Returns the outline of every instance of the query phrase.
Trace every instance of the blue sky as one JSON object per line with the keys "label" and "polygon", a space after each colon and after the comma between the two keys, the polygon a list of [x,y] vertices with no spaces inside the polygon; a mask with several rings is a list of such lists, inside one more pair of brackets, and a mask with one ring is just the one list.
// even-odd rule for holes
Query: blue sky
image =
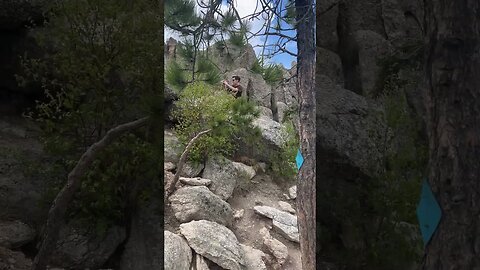
{"label": "blue sky", "polygon": [[[253,13],[257,4],[257,0],[235,0],[235,7],[241,17],[247,16]],[[290,68],[292,61],[296,61],[296,57],[290,55],[286,53],[279,53],[267,62],[270,63],[278,63],[282,64],[285,68]],[[274,44],[278,37],[276,36],[268,36],[268,38],[265,36],[259,36],[251,39],[249,42],[252,46],[263,45],[266,38],[267,40],[267,44]],[[263,19],[257,19],[250,22],[251,24],[252,32],[258,31],[265,22]],[[286,45],[285,49],[295,53],[297,52],[296,43],[292,41]],[[173,36],[174,38],[179,36],[171,31],[167,30],[165,32],[165,40]],[[288,31],[283,31],[282,34],[294,37],[296,34],[296,30],[292,30]],[[262,48],[256,46],[255,50],[258,58],[261,55]],[[281,26],[287,28],[291,28],[286,23],[282,22]],[[287,2],[287,0],[283,0],[283,7]],[[223,1],[226,10],[226,5],[227,1]]]}

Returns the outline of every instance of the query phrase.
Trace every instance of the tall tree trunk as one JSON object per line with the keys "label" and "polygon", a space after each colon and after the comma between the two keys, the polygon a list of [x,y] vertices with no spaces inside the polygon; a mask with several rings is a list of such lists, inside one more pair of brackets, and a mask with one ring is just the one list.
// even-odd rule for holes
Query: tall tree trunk
{"label": "tall tree trunk", "polygon": [[46,268],[51,254],[55,248],[59,232],[64,219],[65,214],[69,205],[73,198],[75,193],[81,185],[81,180],[98,153],[104,149],[117,138],[128,131],[141,127],[147,123],[148,117],[146,117],[135,121],[120,125],[108,131],[104,137],[99,141],[90,146],[80,159],[72,171],[69,173],[67,183],[58,194],[53,203],[49,211],[43,240],[39,252],[36,256],[31,270],[45,270]]}
{"label": "tall tree trunk", "polygon": [[480,1],[474,0],[453,1],[449,0],[425,0],[425,16],[427,40],[426,45],[426,75],[427,85],[425,102],[428,116],[427,127],[429,134],[429,182],[442,210],[442,218],[436,231],[427,246],[423,269],[435,270],[450,269],[480,269],[480,97]]}
{"label": "tall tree trunk", "polygon": [[303,270],[314,270],[316,265],[315,263],[316,227],[316,188],[315,182],[316,172],[315,153],[316,142],[315,138],[316,132],[315,118],[316,114],[315,105],[316,105],[315,92],[315,42],[314,29],[315,21],[313,0],[296,0],[295,4],[297,15],[297,37],[298,59],[297,72],[298,76],[297,85],[297,90],[299,94],[299,98],[300,132],[301,152],[304,158],[304,162],[299,172],[297,187],[297,205],[298,223],[300,235],[300,244]]}

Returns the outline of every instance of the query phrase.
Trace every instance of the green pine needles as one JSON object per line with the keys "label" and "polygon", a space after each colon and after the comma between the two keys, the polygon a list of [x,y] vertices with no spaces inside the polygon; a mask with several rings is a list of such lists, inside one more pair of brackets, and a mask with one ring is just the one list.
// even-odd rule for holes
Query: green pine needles
{"label": "green pine needles", "polygon": [[[156,124],[161,123],[163,116],[160,112],[163,105],[163,79],[161,75],[163,69],[162,6],[147,0],[130,1],[118,0],[94,1],[90,0],[52,2],[51,12],[48,16],[49,20],[35,37],[46,53],[38,60],[27,56],[23,58],[23,73],[18,75],[19,84],[37,84],[45,91],[45,97],[27,115],[38,122],[42,129],[42,139],[46,149],[55,159],[55,167],[63,168],[58,178],[63,180],[50,188],[55,191],[64,184],[68,174],[84,151],[95,142],[103,138],[108,130],[121,124],[147,116]],[[69,218],[79,218],[104,224],[112,224],[124,220],[128,195],[134,190],[150,189],[153,182],[160,182],[162,151],[158,146],[159,141],[153,124],[120,138],[98,157],[84,178],[69,214]]]}
{"label": "green pine needles", "polygon": [[236,99],[224,90],[218,87],[214,87],[203,82],[196,82],[187,86],[180,94],[180,98],[176,104],[177,110],[175,113],[179,120],[179,124],[175,128],[181,142],[186,145],[190,139],[200,132],[208,129],[212,129],[212,131],[200,138],[194,146],[190,156],[194,160],[200,160],[208,155],[218,155],[229,156],[235,151],[238,144],[238,140],[259,132],[251,123],[258,114],[253,105],[242,98]]}

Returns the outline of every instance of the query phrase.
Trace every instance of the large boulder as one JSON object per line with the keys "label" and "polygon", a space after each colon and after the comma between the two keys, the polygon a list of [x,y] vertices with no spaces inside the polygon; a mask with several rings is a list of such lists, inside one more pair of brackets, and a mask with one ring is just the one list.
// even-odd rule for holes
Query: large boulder
{"label": "large boulder", "polygon": [[12,249],[18,248],[34,240],[36,233],[34,229],[20,221],[6,221],[4,222],[0,222],[0,246]]}
{"label": "large boulder", "polygon": [[183,223],[195,220],[207,220],[219,223],[227,226],[230,225],[233,219],[233,211],[229,204],[224,201],[218,196],[214,194],[207,188],[203,186],[197,186],[193,187],[182,187],[169,197],[175,216],[179,221]]}
{"label": "large boulder", "polygon": [[[339,25],[337,29],[341,28],[339,35],[347,35],[355,32],[359,30],[369,30],[380,34],[385,38],[385,32],[381,14],[382,14],[382,7],[381,0],[365,0],[361,1],[350,0],[346,1],[339,1],[339,17],[337,21]],[[334,0],[330,0],[329,2],[334,2]]]}
{"label": "large boulder", "polygon": [[180,176],[184,177],[191,178],[199,176],[202,171],[204,168],[204,164],[200,163],[201,162],[187,161],[184,165],[180,174]]}
{"label": "large boulder", "polygon": [[273,227],[281,234],[286,238],[292,241],[299,243],[299,234],[297,222],[297,217],[291,214],[284,211],[279,210],[275,208],[267,206],[255,206],[254,209],[255,213],[256,213],[269,218],[273,220]]}
{"label": "large boulder", "polygon": [[243,87],[244,91],[241,95],[248,95],[249,99],[259,105],[267,108],[271,108],[271,93],[272,89],[270,85],[267,84],[261,75],[250,71],[245,68],[239,68],[226,73],[226,78],[230,80],[233,75],[238,75],[241,79],[240,83]]}
{"label": "large boulder", "polygon": [[203,173],[203,178],[209,179],[212,181],[210,187],[209,187],[212,192],[220,197],[221,199],[226,200],[232,195],[238,181],[245,181],[250,179],[250,170],[246,170],[244,166],[240,166],[234,162],[229,160],[225,158],[217,157],[207,159],[207,161]]}
{"label": "large boulder", "polygon": [[195,252],[205,257],[225,269],[236,270],[244,270],[246,265],[244,254],[244,252],[234,233],[226,227],[214,222],[203,220],[199,221],[194,221],[180,225],[180,230],[187,240],[191,248],[195,250]]}
{"label": "large boulder", "polygon": [[0,246],[0,269],[5,270],[30,270],[31,268],[32,262],[30,259],[26,258],[24,254],[20,252],[16,251],[13,251],[6,248]]}
{"label": "large boulder", "polygon": [[266,107],[260,106],[256,106],[257,110],[259,110],[259,115],[263,117],[273,119],[273,114],[271,109]]}
{"label": "large boulder", "polygon": [[164,162],[171,162],[175,164],[178,162],[182,153],[183,149],[182,145],[174,132],[170,130],[165,130],[164,133]]}
{"label": "large boulder", "polygon": [[195,259],[195,263],[194,267],[193,264],[191,270],[210,270],[210,268],[206,260],[203,256],[196,254]]}
{"label": "large boulder", "polygon": [[59,239],[56,248],[51,257],[50,262],[54,266],[72,269],[81,269],[90,268],[97,269],[102,267],[116,250],[119,245],[125,241],[126,237],[126,232],[124,227],[114,226],[110,228],[105,232],[100,234],[92,229],[81,228],[78,224],[69,224],[62,228],[59,234]]}
{"label": "large boulder", "polygon": [[251,69],[253,65],[256,60],[255,52],[252,46],[248,44],[243,47],[239,47],[234,45],[229,42],[222,44],[222,42],[218,42],[218,43],[212,46],[208,49],[210,54],[209,55],[210,59],[214,61],[222,73],[233,70],[241,68]]}
{"label": "large boulder", "polygon": [[[187,242],[184,238],[168,231],[164,231],[164,244],[165,242],[164,251],[164,264],[165,270],[190,270],[190,267],[192,259],[192,251]],[[144,268],[147,269],[154,269],[152,268]]]}
{"label": "large boulder", "polygon": [[246,266],[246,270],[267,270],[264,260],[266,256],[266,254],[260,250],[241,244],[241,246],[244,252],[245,256]]}
{"label": "large boulder", "polygon": [[[175,132],[171,130],[164,130],[164,162],[171,162],[176,166],[180,159],[181,154],[184,150],[184,146],[182,145]],[[190,178],[198,176],[204,168],[204,164],[199,162],[191,161],[187,161],[184,165],[182,171],[181,176]]]}
{"label": "large boulder", "polygon": [[338,46],[339,40],[337,30],[337,23],[339,12],[339,4],[340,0],[330,0],[326,1],[321,1],[317,4],[319,5],[316,22],[317,22],[317,46],[336,52],[338,50]]}
{"label": "large boulder", "polygon": [[332,51],[318,47],[317,48],[317,59],[320,61],[316,63],[317,68],[316,72],[320,74],[328,76],[333,81],[338,84],[343,85],[344,81],[343,76],[342,63],[340,58],[337,54]]}
{"label": "large boulder", "polygon": [[42,168],[49,163],[42,150],[41,144],[34,139],[30,138],[31,134],[30,130],[23,119],[2,119],[0,121],[0,215],[3,220],[18,220],[31,226],[38,230],[44,221],[48,212],[48,205],[41,203],[44,198],[44,193],[48,187],[48,179],[37,173],[33,173],[35,166]]}
{"label": "large boulder", "polygon": [[141,202],[136,208],[131,220],[130,232],[128,240],[123,251],[119,270],[125,270],[148,269],[160,269],[163,264],[163,257],[164,253],[163,248],[163,240],[164,233],[162,227],[158,225],[163,223],[163,217],[161,214],[161,208],[163,204],[159,199],[153,198],[146,202]]}
{"label": "large boulder", "polygon": [[276,261],[280,266],[284,264],[287,260],[288,256],[288,250],[287,246],[278,240],[271,236],[271,235],[267,228],[263,227],[259,232],[263,239],[263,243],[266,248],[267,248],[268,252],[274,256]]}
{"label": "large boulder", "polygon": [[383,172],[383,165],[384,151],[388,132],[388,128],[384,120],[384,113],[381,106],[335,84],[326,76],[318,75],[316,80],[317,86],[317,106],[316,110],[317,132],[317,172],[324,172],[336,178],[346,178],[350,180],[357,180],[362,175],[375,176]]}
{"label": "large boulder", "polygon": [[[358,202],[363,200],[366,191],[370,186],[373,178],[380,177],[384,171],[384,155],[389,138],[389,129],[384,120],[384,113],[381,106],[335,84],[326,76],[318,75],[316,80],[317,86],[317,105],[316,110],[317,129],[316,144],[317,148],[316,163],[316,173],[322,176],[322,181],[317,188],[317,196],[323,200],[317,200],[317,223],[321,230],[330,231],[341,239],[342,248],[363,251],[366,245],[364,239],[358,236],[367,233],[350,219],[350,213],[345,209],[351,209],[353,215],[369,212]],[[324,246],[340,242],[333,240],[324,244]]]}
{"label": "large boulder", "polygon": [[359,30],[355,34],[356,45],[358,49],[358,53],[360,73],[361,85],[363,96],[374,97],[378,91],[378,82],[381,78],[380,77],[381,67],[379,63],[380,60],[388,55],[392,50],[391,44],[379,34],[372,31]]}
{"label": "large boulder", "polygon": [[239,154],[252,157],[256,160],[262,162],[271,162],[273,156],[278,155],[282,150],[285,145],[288,134],[285,129],[284,125],[269,118],[262,116],[253,121],[252,125],[260,130],[260,141],[255,145],[243,145],[240,147]]}
{"label": "large boulder", "polygon": [[418,1],[408,0],[382,0],[382,18],[384,23],[387,39],[394,45],[398,47],[413,42],[421,42],[423,37],[422,26],[420,22],[423,17],[423,6]]}

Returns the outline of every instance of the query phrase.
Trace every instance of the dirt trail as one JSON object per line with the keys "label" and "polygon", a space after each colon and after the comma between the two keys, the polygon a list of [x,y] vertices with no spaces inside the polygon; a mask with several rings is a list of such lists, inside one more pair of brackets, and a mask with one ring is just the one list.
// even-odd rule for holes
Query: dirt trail
{"label": "dirt trail", "polygon": [[[269,175],[258,175],[248,182],[239,184],[233,195],[228,201],[234,210],[244,209],[244,216],[239,220],[235,221],[232,228],[231,228],[241,243],[261,250],[263,243],[259,232],[262,227],[271,228],[272,224],[271,220],[254,213],[253,207],[257,205],[264,205],[274,207],[279,209],[278,201],[287,201],[284,194],[288,193],[289,184],[278,184],[273,181]],[[282,236],[274,231],[270,230],[271,235],[286,245],[288,249],[289,255],[288,261],[284,264],[282,269],[289,270],[301,270],[301,256],[299,244],[286,239]],[[295,209],[295,202],[292,200],[288,201]]]}

